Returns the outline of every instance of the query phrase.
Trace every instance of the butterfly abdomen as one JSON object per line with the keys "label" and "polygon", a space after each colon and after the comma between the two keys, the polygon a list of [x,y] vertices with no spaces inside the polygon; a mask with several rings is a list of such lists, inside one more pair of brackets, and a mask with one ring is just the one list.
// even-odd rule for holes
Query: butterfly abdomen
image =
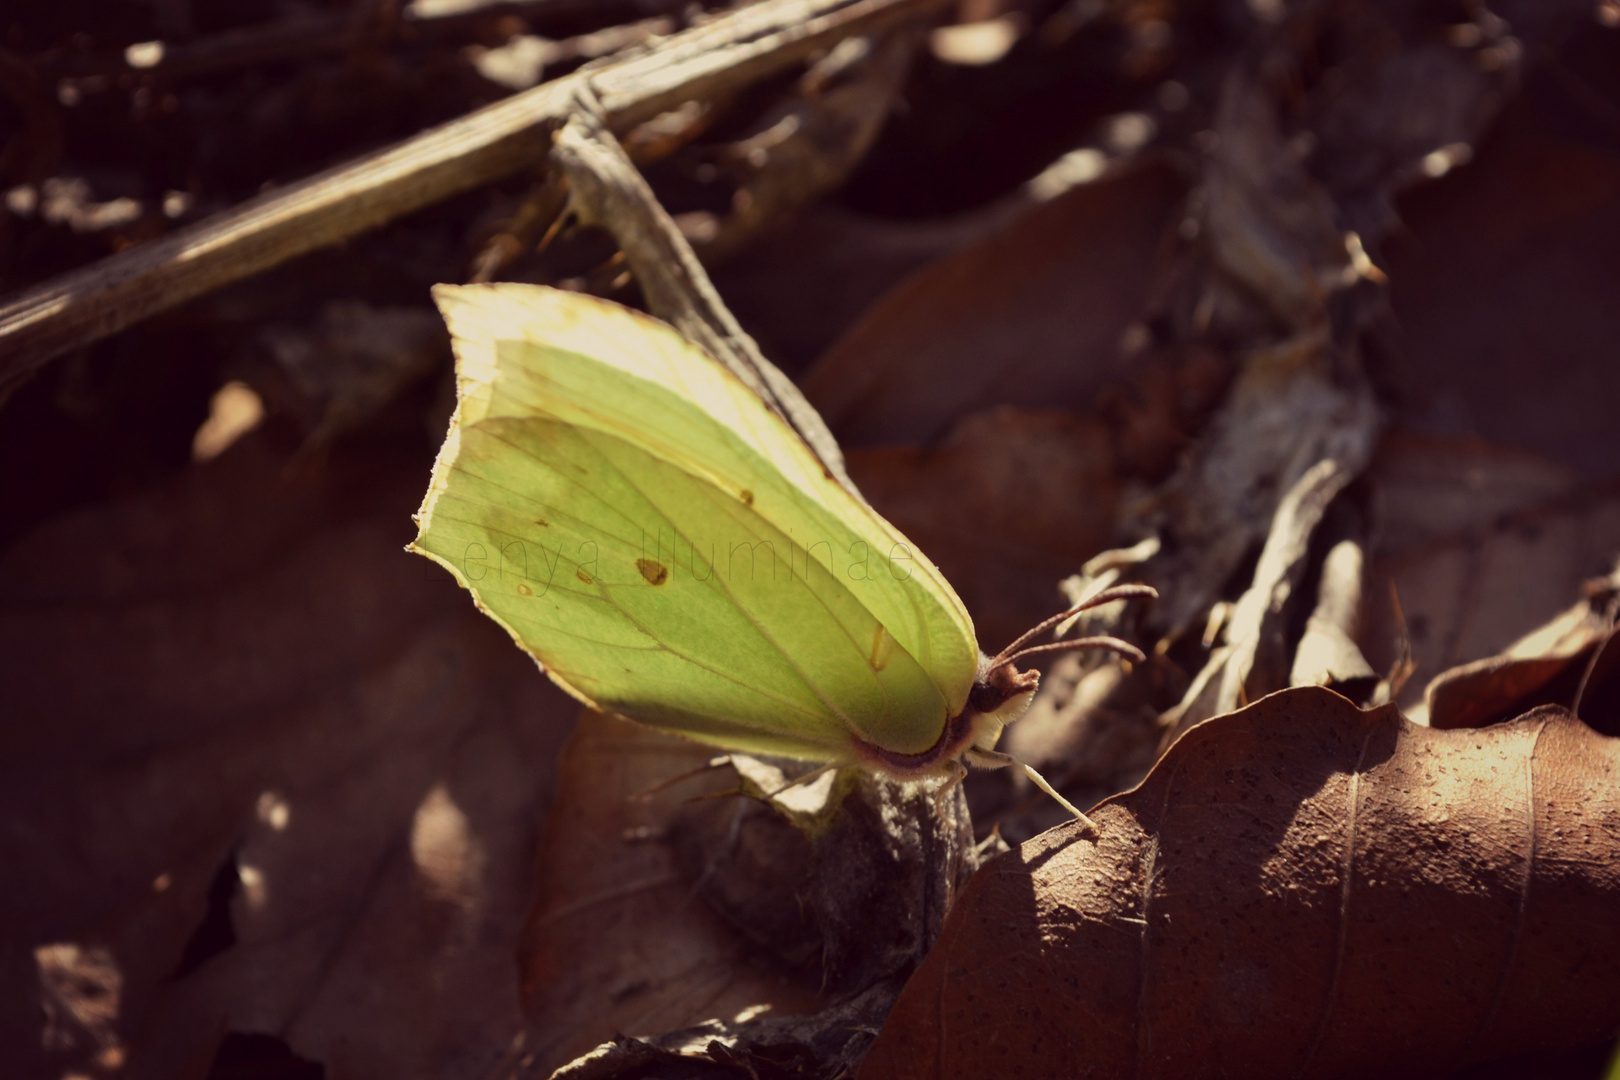
{"label": "butterfly abdomen", "polygon": [[902,778],[914,778],[937,773],[944,762],[957,758],[973,744],[976,711],[968,709],[947,720],[939,738],[934,745],[921,752],[907,753],[890,750],[855,733],[850,733],[851,745],[862,761],[883,771]]}

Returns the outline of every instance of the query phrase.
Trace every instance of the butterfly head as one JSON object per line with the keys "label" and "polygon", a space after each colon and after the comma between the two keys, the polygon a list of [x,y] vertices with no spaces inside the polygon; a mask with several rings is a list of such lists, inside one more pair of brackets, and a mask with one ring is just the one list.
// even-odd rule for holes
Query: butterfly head
{"label": "butterfly head", "polygon": [[1020,671],[1010,662],[981,655],[978,676],[969,694],[968,707],[971,735],[969,746],[983,750],[992,750],[1006,725],[1018,719],[1028,707],[1039,685],[1039,672],[1033,669]]}
{"label": "butterfly head", "polygon": [[969,711],[972,715],[972,748],[991,751],[1004,727],[1024,714],[1039,684],[1039,672],[1033,669],[1019,670],[1018,663],[1038,655],[1092,648],[1108,649],[1136,662],[1145,661],[1145,655],[1133,645],[1111,636],[1092,636],[1038,645],[1029,643],[1081,612],[1113,601],[1137,597],[1155,598],[1158,594],[1151,587],[1138,585],[1124,585],[1105,590],[1060,613],[1045,620],[1022,635],[993,657],[981,657],[979,673],[969,696]]}

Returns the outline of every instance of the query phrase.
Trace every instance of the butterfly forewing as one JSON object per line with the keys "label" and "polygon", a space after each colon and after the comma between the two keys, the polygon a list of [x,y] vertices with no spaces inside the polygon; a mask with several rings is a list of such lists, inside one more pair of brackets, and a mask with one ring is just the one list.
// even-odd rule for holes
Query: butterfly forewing
{"label": "butterfly forewing", "polygon": [[938,571],[888,523],[837,485],[793,432],[729,373],[662,324],[603,301],[536,287],[500,285],[437,290],[457,347],[460,403],[423,508],[416,548],[450,568],[488,611],[567,688],[597,706],[728,747],[830,759],[847,756],[850,731],[901,753],[926,750],[965,700],[978,662],[971,623]]}

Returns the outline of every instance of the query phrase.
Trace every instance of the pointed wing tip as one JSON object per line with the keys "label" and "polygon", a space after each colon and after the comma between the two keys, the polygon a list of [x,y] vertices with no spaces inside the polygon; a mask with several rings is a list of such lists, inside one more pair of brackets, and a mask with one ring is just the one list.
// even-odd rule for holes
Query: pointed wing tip
{"label": "pointed wing tip", "polygon": [[440,283],[432,286],[430,290],[431,298],[443,317],[448,317],[449,309],[459,304],[470,287],[466,285],[450,283]]}
{"label": "pointed wing tip", "polygon": [[432,298],[442,317],[450,324],[458,311],[474,301],[479,295],[490,288],[486,285],[474,285],[446,283],[432,285],[430,292]]}

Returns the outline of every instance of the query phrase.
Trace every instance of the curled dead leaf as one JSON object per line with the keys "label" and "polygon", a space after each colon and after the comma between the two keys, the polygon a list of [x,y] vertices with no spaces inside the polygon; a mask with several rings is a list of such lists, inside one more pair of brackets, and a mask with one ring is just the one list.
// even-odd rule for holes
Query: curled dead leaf
{"label": "curled dead leaf", "polygon": [[[1384,439],[1369,474],[1378,502],[1377,539],[1365,594],[1367,611],[1356,638],[1375,671],[1387,671],[1396,659],[1394,644],[1402,635],[1390,597],[1397,596],[1417,673],[1398,700],[1409,717],[1421,723],[1428,717],[1424,685],[1451,668],[1504,656],[1523,661],[1544,654],[1576,655],[1584,646],[1573,638],[1586,616],[1560,629],[1555,624],[1573,617],[1567,606],[1587,579],[1610,570],[1620,545],[1620,489],[1614,483],[1584,486],[1567,469],[1532,455],[1474,440],[1394,433]],[[1543,664],[1538,675],[1526,668],[1513,676],[1522,694],[1556,676],[1564,661]],[[1505,711],[1517,702],[1502,698],[1489,714],[1501,719],[1518,713]],[[1473,726],[1484,714],[1470,721],[1439,726]]]}
{"label": "curled dead leaf", "polygon": [[1620,965],[1620,742],[1597,734],[1555,707],[1482,730],[1435,731],[1410,724],[1391,705],[1364,712],[1329,690],[1302,686],[1190,730],[1140,786],[1091,812],[1103,832],[1095,844],[1076,825],[1054,829],[987,865],[947,920],[940,943],[908,985],[859,1074],[865,1080],[908,1077],[1207,1076],[1286,1077],[1433,1076],[1516,1052],[1590,1044],[1620,1031],[1620,1002],[1611,993]]}
{"label": "curled dead leaf", "polygon": [[1616,614],[1620,607],[1620,568],[1608,576],[1588,582],[1581,600],[1497,655],[1455,667],[1435,677],[1425,692],[1430,725],[1440,728],[1478,727],[1538,704],[1567,703],[1592,726],[1611,735],[1615,730],[1614,708],[1608,706],[1607,682],[1620,662],[1620,637],[1616,633]]}

